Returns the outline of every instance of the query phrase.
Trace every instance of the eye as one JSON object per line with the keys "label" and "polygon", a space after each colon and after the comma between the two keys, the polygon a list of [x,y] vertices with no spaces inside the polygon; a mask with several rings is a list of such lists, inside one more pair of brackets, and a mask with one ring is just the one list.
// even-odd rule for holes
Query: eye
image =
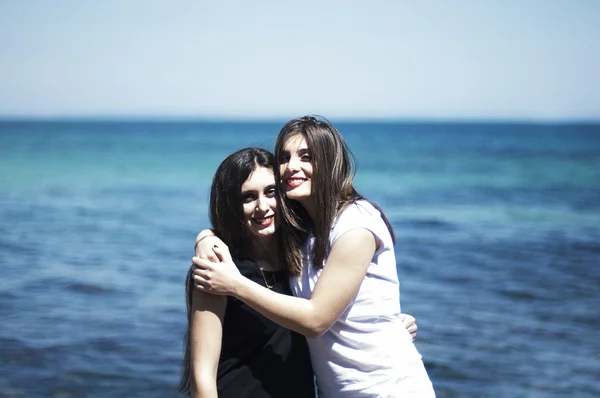
{"label": "eye", "polygon": [[303,161],[310,161],[312,160],[312,156],[309,149],[307,148],[303,149],[302,148],[299,152],[300,159]]}
{"label": "eye", "polygon": [[275,197],[276,191],[274,187],[269,187],[265,192],[265,196],[269,197],[270,198]]}
{"label": "eye", "polygon": [[285,152],[281,154],[279,158],[279,163],[282,164],[289,162],[290,156],[288,152]]}
{"label": "eye", "polygon": [[245,203],[250,203],[256,199],[256,195],[255,195],[252,193],[244,193],[246,194],[242,194],[242,202]]}

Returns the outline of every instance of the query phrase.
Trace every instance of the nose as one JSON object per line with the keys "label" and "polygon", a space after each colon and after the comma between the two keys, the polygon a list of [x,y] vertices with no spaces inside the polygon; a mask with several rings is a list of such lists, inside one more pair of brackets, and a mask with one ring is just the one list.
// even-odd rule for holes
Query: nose
{"label": "nose", "polygon": [[295,156],[291,156],[287,164],[287,168],[292,172],[299,171],[300,169],[300,161],[299,157]]}
{"label": "nose", "polygon": [[258,201],[257,199],[256,209],[257,209],[262,212],[267,212],[269,208],[268,199],[266,196],[259,196]]}

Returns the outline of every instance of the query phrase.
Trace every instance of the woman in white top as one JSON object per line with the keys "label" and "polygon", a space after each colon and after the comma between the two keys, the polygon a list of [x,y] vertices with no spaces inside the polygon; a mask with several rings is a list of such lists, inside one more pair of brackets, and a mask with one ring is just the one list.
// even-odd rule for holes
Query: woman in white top
{"label": "woman in white top", "polygon": [[289,121],[279,133],[275,144],[276,180],[280,182],[280,207],[282,222],[283,249],[291,279],[293,297],[275,293],[241,276],[231,259],[227,248],[217,244],[213,250],[222,262],[218,263],[196,257],[192,260],[198,267],[194,272],[198,289],[210,293],[234,296],[276,323],[307,336],[311,359],[316,378],[319,398],[340,397],[435,397],[434,391],[421,359],[400,317],[399,287],[394,250],[394,237],[391,225],[379,207],[360,196],[353,186],[354,165],[351,154],[338,130],[324,119],[307,116]]}

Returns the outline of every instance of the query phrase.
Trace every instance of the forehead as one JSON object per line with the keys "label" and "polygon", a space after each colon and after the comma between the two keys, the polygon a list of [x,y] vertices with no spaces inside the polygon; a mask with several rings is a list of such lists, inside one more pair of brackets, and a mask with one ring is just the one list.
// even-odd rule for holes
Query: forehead
{"label": "forehead", "polygon": [[285,142],[283,146],[285,151],[291,152],[295,152],[299,150],[306,149],[308,148],[307,143],[303,135],[298,133],[288,138]]}
{"label": "forehead", "polygon": [[275,184],[274,174],[272,169],[264,167],[258,166],[249,176],[247,180],[243,183],[241,187],[242,191],[253,190],[260,190],[267,186]]}

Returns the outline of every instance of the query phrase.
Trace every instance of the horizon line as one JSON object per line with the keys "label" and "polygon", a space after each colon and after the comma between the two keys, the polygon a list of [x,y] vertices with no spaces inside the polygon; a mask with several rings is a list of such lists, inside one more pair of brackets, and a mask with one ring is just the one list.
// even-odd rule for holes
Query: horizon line
{"label": "horizon line", "polygon": [[[104,122],[139,123],[150,122],[159,123],[171,122],[192,123],[217,123],[221,122],[242,123],[285,123],[295,117],[275,116],[220,115],[137,115],[133,114],[109,115],[94,114],[80,115],[6,115],[0,114],[0,122],[4,123],[9,122],[95,122],[100,123]],[[600,124],[600,118],[560,118],[552,119],[548,118],[498,117],[409,117],[391,116],[387,117],[377,116],[333,116],[326,119],[335,121],[335,123],[379,123],[383,124],[390,123],[423,124],[427,123],[434,124],[448,123],[453,124],[528,124],[551,125],[578,124],[583,125],[595,125]]]}

